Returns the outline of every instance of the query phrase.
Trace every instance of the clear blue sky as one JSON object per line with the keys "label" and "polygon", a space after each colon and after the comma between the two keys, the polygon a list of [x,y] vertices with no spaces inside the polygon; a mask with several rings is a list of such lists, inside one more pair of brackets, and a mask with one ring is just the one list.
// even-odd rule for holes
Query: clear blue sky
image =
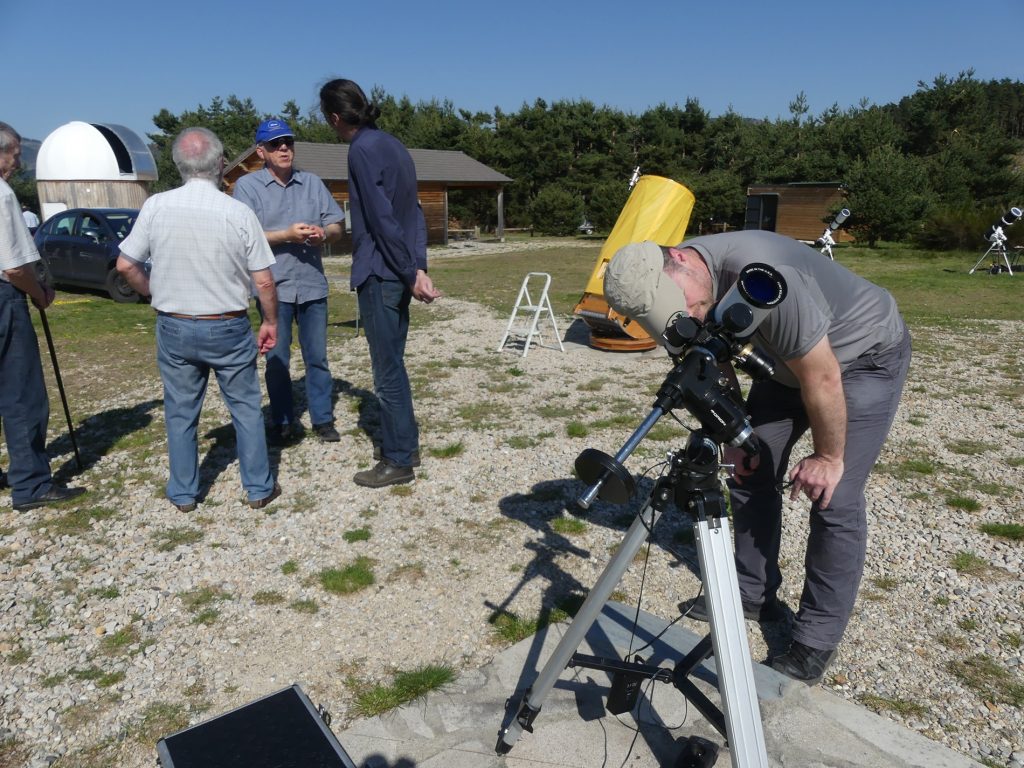
{"label": "clear blue sky", "polygon": [[586,99],[636,114],[662,102],[681,105],[691,96],[714,116],[731,107],[743,116],[772,119],[788,115],[788,103],[803,90],[815,115],[836,103],[844,110],[862,101],[883,105],[915,92],[917,82],[974,68],[979,79],[1024,79],[1023,0],[930,0],[862,0],[858,2],[717,0],[646,2],[528,0],[512,3],[306,0],[154,3],[120,0],[73,4],[0,0],[5,74],[0,84],[0,117],[28,138],[40,139],[70,120],[123,124],[142,135],[155,131],[150,118],[164,107],[176,114],[230,95],[252,98],[259,112],[277,113],[286,100],[294,98],[303,110],[316,105],[319,84],[340,75],[412,100],[449,99],[459,109],[516,111],[524,102]]}

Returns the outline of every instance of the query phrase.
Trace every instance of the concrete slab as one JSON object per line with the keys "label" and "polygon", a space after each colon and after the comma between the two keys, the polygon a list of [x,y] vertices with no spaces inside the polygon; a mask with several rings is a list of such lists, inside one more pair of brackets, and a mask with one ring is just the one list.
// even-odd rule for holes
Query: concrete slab
{"label": "concrete slab", "polygon": [[[502,652],[486,668],[463,674],[453,685],[398,710],[359,722],[336,735],[359,768],[593,768],[597,766],[645,768],[674,765],[686,737],[704,737],[722,748],[715,765],[729,766],[731,759],[719,733],[672,686],[655,682],[646,687],[634,712],[614,717],[603,709],[610,683],[607,674],[586,669],[566,669],[545,702],[531,733],[524,733],[505,757],[494,753],[500,728],[521,698],[513,693],[527,689],[542,668],[568,625],[556,625]],[[818,687],[808,688],[762,665],[753,664],[770,766],[811,768],[981,768],[979,763]],[[648,663],[671,667],[702,638],[642,611],[635,635],[630,634],[636,609],[610,602],[590,631],[580,652],[615,658],[649,644],[642,654]],[[713,658],[693,676],[699,687],[718,704]]]}

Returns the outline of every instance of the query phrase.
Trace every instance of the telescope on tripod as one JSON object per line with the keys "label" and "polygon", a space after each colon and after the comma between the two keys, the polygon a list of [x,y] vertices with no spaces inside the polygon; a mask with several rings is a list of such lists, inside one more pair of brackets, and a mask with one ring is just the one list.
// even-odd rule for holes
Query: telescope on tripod
{"label": "telescope on tripod", "polygon": [[828,256],[830,260],[834,260],[834,256],[832,251],[832,247],[836,242],[832,235],[851,215],[849,209],[844,208],[839,211],[820,237],[815,242],[815,246],[820,248],[821,253]]}
{"label": "telescope on tripod", "polygon": [[1000,221],[992,225],[985,238],[991,245],[971,269],[968,274],[973,274],[985,259],[991,257],[991,264],[987,270],[991,274],[999,274],[1004,268],[1009,275],[1013,276],[1015,267],[1020,270],[1019,258],[1016,254],[1011,261],[1006,245],[1008,238],[1004,231],[1004,227],[1010,227],[1024,216],[1024,212],[1018,207],[1012,207],[1001,217]]}
{"label": "telescope on tripod", "polygon": [[[630,501],[637,484],[623,464],[662,416],[682,407],[700,423],[682,448],[670,453],[659,477],[621,544],[532,685],[520,696],[515,713],[507,713],[496,744],[496,753],[507,755],[524,731],[533,732],[533,722],[564,668],[583,667],[613,673],[613,684],[606,708],[615,715],[630,710],[638,698],[642,680],[671,682],[728,742],[733,768],[767,768],[768,762],[732,548],[727,501],[720,476],[722,443],[737,447],[752,455],[758,451],[758,442],[726,368],[730,364],[753,378],[771,377],[775,365],[748,341],[760,322],[786,298],[787,288],[784,278],[770,265],[755,263],[741,269],[737,282],[701,322],[680,312],[670,320],[660,340],[674,364],[657,393],[652,411],[613,457],[594,449],[584,449],[575,462],[577,474],[589,487],[576,503],[585,510],[598,498],[617,505]],[[691,517],[711,631],[672,669],[645,664],[641,659],[606,659],[581,654],[576,651],[660,517],[672,503]],[[717,747],[694,737],[685,744],[675,768],[708,768],[717,758]],[[690,673],[711,656],[715,656],[721,710],[689,678]]]}

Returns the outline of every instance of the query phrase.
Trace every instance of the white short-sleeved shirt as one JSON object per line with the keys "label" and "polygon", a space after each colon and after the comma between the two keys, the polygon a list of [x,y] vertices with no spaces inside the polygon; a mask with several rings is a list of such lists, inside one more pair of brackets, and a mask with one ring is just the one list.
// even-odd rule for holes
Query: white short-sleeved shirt
{"label": "white short-sleeved shirt", "polygon": [[250,208],[223,193],[209,180],[192,179],[179,188],[154,195],[146,200],[131,232],[121,245],[121,254],[133,262],[151,265],[150,279],[151,303],[156,311],[194,315],[218,314],[248,309],[251,292],[251,272],[269,268],[275,260],[258,219]]}
{"label": "white short-sleeved shirt", "polygon": [[0,179],[0,280],[9,282],[3,274],[4,270],[15,269],[21,266],[38,261],[40,257],[22,216],[20,206],[13,190],[4,180]]}

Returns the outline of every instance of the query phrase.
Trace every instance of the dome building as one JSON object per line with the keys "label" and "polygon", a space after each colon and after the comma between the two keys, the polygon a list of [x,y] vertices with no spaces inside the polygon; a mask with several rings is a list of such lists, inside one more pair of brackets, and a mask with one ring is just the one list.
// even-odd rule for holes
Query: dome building
{"label": "dome building", "polygon": [[158,178],[156,163],[149,149],[140,137],[126,127],[114,124],[95,124],[73,121],[58,128],[46,137],[39,149],[36,164],[37,187],[43,221],[58,212],[72,208],[139,208],[149,195],[149,183]]}

